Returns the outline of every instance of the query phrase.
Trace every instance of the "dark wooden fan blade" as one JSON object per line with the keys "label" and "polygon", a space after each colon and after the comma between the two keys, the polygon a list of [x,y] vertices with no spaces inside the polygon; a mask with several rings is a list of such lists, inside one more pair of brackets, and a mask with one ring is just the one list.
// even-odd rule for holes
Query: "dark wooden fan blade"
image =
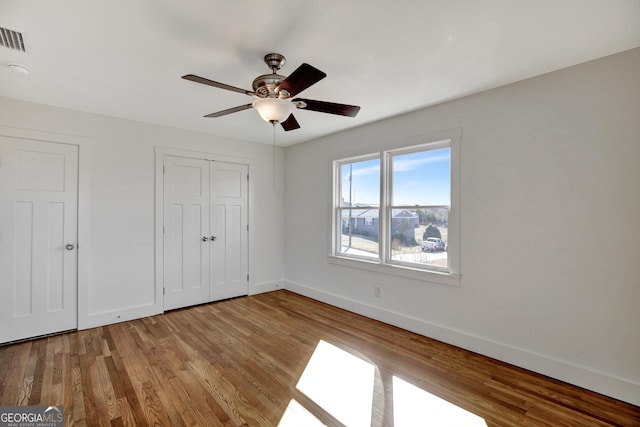
{"label": "dark wooden fan blade", "polygon": [[211,80],[191,74],[182,76],[183,79],[220,88],[223,89],[241,93],[252,96],[255,95],[254,92],[243,89]]}
{"label": "dark wooden fan blade", "polygon": [[325,73],[308,64],[303,63],[283,81],[280,84],[275,90],[277,94],[282,90],[289,92],[290,96],[294,96],[314,84],[326,77]]}
{"label": "dark wooden fan blade", "polygon": [[299,124],[293,115],[292,113],[285,121],[281,123],[281,125],[285,131],[289,131],[294,130],[300,128]]}
{"label": "dark wooden fan blade", "polygon": [[357,115],[360,110],[359,106],[348,105],[328,102],[297,98],[291,101],[295,103],[299,101],[303,102],[306,106],[297,107],[299,108],[314,111],[345,116],[354,117]]}
{"label": "dark wooden fan blade", "polygon": [[205,117],[214,118],[219,117],[233,113],[241,111],[252,108],[253,104],[248,104],[240,106],[239,106],[224,110],[209,114],[204,116]]}

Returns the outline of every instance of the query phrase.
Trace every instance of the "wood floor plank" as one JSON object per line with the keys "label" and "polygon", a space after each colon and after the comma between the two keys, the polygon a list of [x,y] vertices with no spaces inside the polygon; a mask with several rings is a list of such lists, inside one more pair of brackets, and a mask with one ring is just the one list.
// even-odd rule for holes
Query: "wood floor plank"
{"label": "wood floor plank", "polygon": [[37,356],[28,356],[28,361],[25,369],[22,382],[22,386],[20,388],[20,393],[16,403],[17,405],[26,406],[28,405],[28,402],[32,392],[36,364],[37,360]]}
{"label": "wood floor plank", "polygon": [[[353,356],[375,367],[370,418],[370,426],[392,426],[399,415],[394,408],[400,398],[394,391],[395,381],[403,381],[423,395],[434,396],[482,418],[487,427],[512,426],[640,426],[640,408],[397,328],[285,291],[279,291],[167,312],[162,315],[0,347],[0,405],[64,404],[66,426],[275,426],[286,416],[312,417],[317,422],[330,426],[344,426],[339,414],[298,389],[298,383],[322,341],[340,354]],[[349,385],[338,379],[329,394]],[[337,366],[325,366],[326,375],[330,377]],[[304,411],[286,412],[293,403]],[[420,418],[415,425],[428,422]],[[308,425],[308,420],[297,424]]]}

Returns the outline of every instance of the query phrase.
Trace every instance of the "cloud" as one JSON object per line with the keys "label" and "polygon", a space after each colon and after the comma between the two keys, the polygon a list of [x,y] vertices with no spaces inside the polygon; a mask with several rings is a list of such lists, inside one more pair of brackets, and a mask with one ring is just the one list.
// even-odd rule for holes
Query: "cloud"
{"label": "cloud", "polygon": [[380,166],[378,165],[373,165],[375,166],[371,166],[359,169],[355,169],[352,173],[353,176],[361,176],[372,175],[376,174],[379,175],[380,171]]}
{"label": "cloud", "polygon": [[405,172],[415,170],[420,168],[425,165],[433,163],[444,162],[444,161],[448,162],[450,159],[449,153],[440,155],[418,158],[413,158],[397,160],[393,162],[393,168],[394,172]]}

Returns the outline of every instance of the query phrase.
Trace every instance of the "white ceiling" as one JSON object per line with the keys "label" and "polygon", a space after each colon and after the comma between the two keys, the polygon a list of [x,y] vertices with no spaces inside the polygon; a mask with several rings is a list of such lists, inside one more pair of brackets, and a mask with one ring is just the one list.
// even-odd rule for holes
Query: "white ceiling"
{"label": "white ceiling", "polygon": [[252,102],[248,96],[182,80],[180,76],[190,73],[249,90],[256,75],[270,73],[261,58],[272,50],[286,55],[287,63],[279,73],[287,76],[304,61],[327,73],[327,77],[301,94],[307,98],[362,106],[356,119],[307,111],[295,112],[301,129],[277,134],[278,145],[290,145],[469,94],[640,46],[640,0],[363,0],[28,0],[0,0],[0,26],[23,33],[27,53],[0,47],[0,64],[15,62],[32,68],[27,77],[0,66],[0,96],[265,143],[271,143],[272,130],[252,109],[219,118],[202,118],[205,114]]}

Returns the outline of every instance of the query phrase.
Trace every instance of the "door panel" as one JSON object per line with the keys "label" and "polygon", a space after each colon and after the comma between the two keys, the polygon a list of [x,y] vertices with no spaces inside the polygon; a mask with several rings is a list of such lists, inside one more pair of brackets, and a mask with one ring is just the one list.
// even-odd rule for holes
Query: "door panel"
{"label": "door panel", "polygon": [[[78,147],[73,145],[0,137],[0,343],[77,328],[77,251]],[[74,245],[67,249],[67,244]]]}
{"label": "door panel", "polygon": [[[166,156],[164,162],[164,287],[165,292],[164,305],[165,310],[197,304],[208,301],[209,289],[209,162],[205,160],[190,159]],[[208,241],[202,241],[203,236]]]}
{"label": "door panel", "polygon": [[248,166],[244,165],[221,162],[212,162],[211,167],[211,187],[216,190],[211,193],[212,213],[211,221],[212,227],[212,233],[217,239],[211,243],[211,301],[244,295],[248,295],[248,233],[247,229],[248,213],[247,209],[248,175]]}
{"label": "door panel", "polygon": [[[15,230],[15,236],[10,236],[6,235],[6,238],[15,237],[13,244],[7,246],[14,246],[13,255],[15,260],[14,281],[10,277],[6,277],[7,283],[11,283],[12,288],[7,295],[13,294],[13,316],[18,317],[32,315],[33,282],[32,274],[33,232],[33,202],[25,201],[15,201],[15,214],[14,218]],[[10,258],[12,254],[7,254],[7,262]],[[10,269],[10,266],[5,266],[7,273]]]}
{"label": "door panel", "polygon": [[47,310],[50,311],[64,310],[63,292],[64,286],[64,270],[63,268],[65,251],[57,249],[65,246],[64,233],[64,204],[57,202],[50,202],[47,206],[47,220],[48,222],[46,238],[43,243],[46,245],[45,250],[49,255],[49,260],[45,275],[47,279]]}

